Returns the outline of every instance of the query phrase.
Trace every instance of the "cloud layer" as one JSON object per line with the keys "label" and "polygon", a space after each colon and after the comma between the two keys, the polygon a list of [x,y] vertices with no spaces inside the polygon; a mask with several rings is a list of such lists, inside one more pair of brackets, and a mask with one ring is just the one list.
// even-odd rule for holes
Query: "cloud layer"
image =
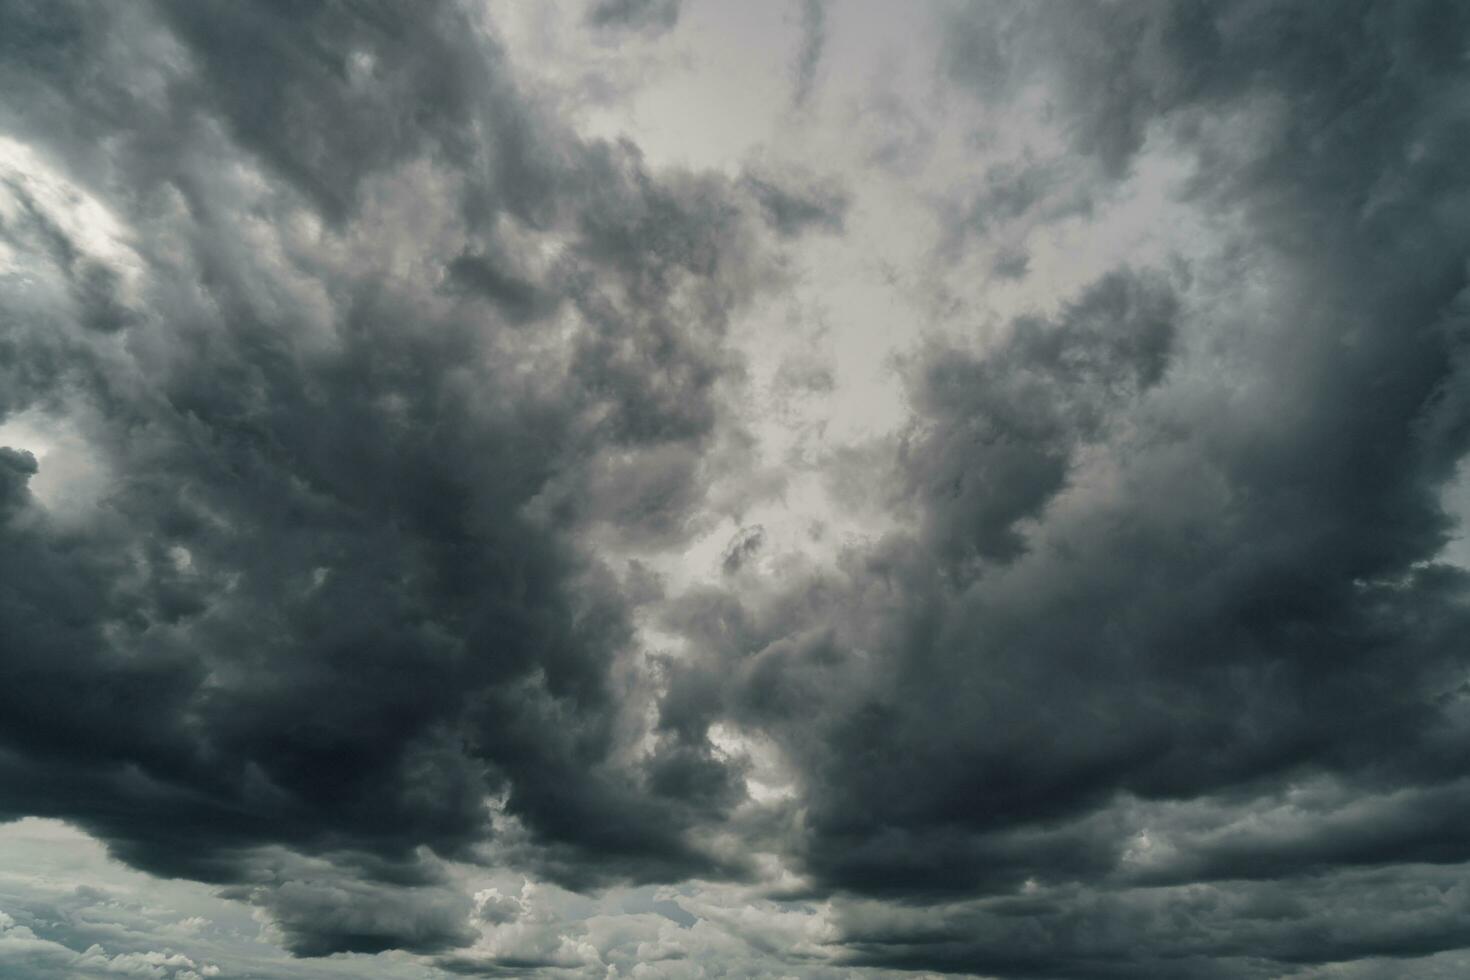
{"label": "cloud layer", "polygon": [[[65,820],[145,876],[192,881],[254,911],[264,941],[299,958],[361,953],[354,971],[429,969],[454,975],[827,976],[923,971],[1005,977],[1390,976],[1395,958],[1432,977],[1470,944],[1462,890],[1470,796],[1470,571],[1451,560],[1454,491],[1470,441],[1469,13],[1456,3],[1194,2],[924,6],[925,29],[899,44],[881,6],[804,3],[740,14],[703,4],[605,2],[537,11],[476,4],[63,3],[0,9],[0,389],[0,818]],[[0,914],[0,960],[29,976],[210,976],[216,960],[130,932],[120,945],[19,903]],[[727,54],[774,23],[787,42],[766,73]],[[768,128],[720,166],[691,163],[754,120]],[[582,63],[610,65],[594,99]],[[40,902],[29,877],[6,901]]]}

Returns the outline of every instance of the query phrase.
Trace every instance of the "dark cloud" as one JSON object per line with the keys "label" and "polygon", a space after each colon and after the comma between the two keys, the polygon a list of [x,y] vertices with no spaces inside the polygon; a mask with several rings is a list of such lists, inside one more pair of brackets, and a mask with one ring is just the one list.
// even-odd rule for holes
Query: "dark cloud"
{"label": "dark cloud", "polygon": [[[1016,977],[1293,977],[1302,966],[1380,957],[1408,960],[1465,946],[1464,908],[1467,895],[1457,870],[1363,871],[1291,882],[1101,892],[1080,888],[918,911],[862,906],[851,909],[844,927],[854,947],[850,964]],[[1400,962],[1395,969],[1412,974],[1414,966]]]}
{"label": "dark cloud", "polygon": [[677,23],[680,14],[681,0],[597,0],[588,10],[587,18],[589,23],[600,28],[630,29],[651,33],[660,33],[672,29]]}
{"label": "dark cloud", "polygon": [[[651,166],[631,141],[585,141],[513,75],[485,10],[460,4],[58,3],[0,6],[0,125],[32,154],[0,186],[0,422],[0,592],[0,819],[53,815],[85,828],[134,869],[206,882],[257,908],[281,946],[300,956],[406,949],[453,973],[518,976],[578,963],[529,899],[465,895],[454,863],[500,862],[567,887],[754,877],[786,862],[772,895],[829,899],[837,931],[818,940],[835,965],[1023,977],[1282,976],[1348,960],[1419,958],[1466,947],[1469,572],[1438,560],[1453,527],[1440,496],[1470,447],[1470,202],[1464,175],[1470,13],[1454,2],[1260,2],[955,7],[944,14],[942,75],[984,123],[1040,87],[1064,148],[1056,157],[990,167],[945,194],[935,230],[947,276],[999,228],[1010,242],[986,257],[994,279],[1026,276],[1025,230],[1101,210],[1149,162],[1188,173],[1179,205],[1210,220],[1211,248],[1147,265],[1124,253],[1031,313],[936,332],[899,359],[908,422],[824,456],[834,499],[875,526],[823,566],[777,555],[778,525],[743,525],[702,585],[686,588],[623,558],[684,555],[723,518],[712,485],[754,465],[745,369],[730,340],[738,317],[787,281],[795,235],[844,232],[854,191],[804,169],[753,164],[731,176]],[[914,174],[937,138],[896,95],[856,110],[873,163]],[[84,954],[86,897],[0,921],[0,933],[61,972]],[[87,507],[52,507],[47,445],[23,435],[35,419],[66,427]],[[777,399],[834,394],[834,367],[796,347],[771,357]],[[590,7],[591,25],[656,34],[675,26],[678,4],[618,2]],[[706,908],[680,894],[626,910],[680,936],[706,932]],[[825,36],[824,4],[806,5],[796,101],[809,102]],[[772,956],[786,941],[739,922],[731,931]],[[489,929],[529,936],[521,951],[480,944]],[[763,766],[790,780],[784,794],[753,791]],[[640,627],[680,645],[644,656]],[[686,956],[677,943],[648,949],[650,963]]]}
{"label": "dark cloud", "polygon": [[376,953],[395,948],[429,954],[470,944],[477,934],[468,926],[471,901],[454,889],[435,885],[403,886],[340,873],[337,869],[287,868],[277,869],[278,879],[267,886],[227,888],[222,895],[241,898],[267,909],[282,948],[297,956],[311,957],[343,952]]}
{"label": "dark cloud", "polygon": [[28,501],[28,481],[38,470],[38,465],[34,455],[28,451],[13,449],[9,447],[0,447],[0,474],[3,474],[3,482],[0,482],[0,503],[7,518],[23,510]]}
{"label": "dark cloud", "polygon": [[[1189,269],[1178,282],[1121,271],[1104,276],[1050,318],[1022,317],[977,350],[935,343],[910,362],[909,393],[915,416],[887,475],[907,524],[836,573],[787,582],[779,597],[687,596],[674,619],[706,654],[671,686],[664,721],[688,729],[724,717],[770,733],[798,766],[804,831],[792,846],[818,887],[921,904],[992,893],[994,906],[925,905],[907,936],[890,925],[902,910],[886,903],[843,928],[857,964],[1010,976],[1280,976],[1286,964],[1428,954],[1467,943],[1457,915],[1414,906],[1420,861],[1462,866],[1470,852],[1454,828],[1463,741],[1467,573],[1434,561],[1450,529],[1438,496],[1465,450],[1467,212],[1455,165],[1470,135],[1459,112],[1470,23],[1455,4],[1177,4],[1088,6],[1083,12],[961,10],[951,26],[951,77],[986,98],[1039,77],[1052,78],[1073,154],[1092,163],[1100,196],[1129,172],[1151,133],[1194,165],[1190,203],[1236,218],[1231,269]],[[1343,797],[1272,834],[1231,823],[1312,779],[1329,779]],[[1011,218],[1051,190],[999,183],[981,212]],[[1358,903],[1378,873],[1404,891],[1371,913]],[[1150,807],[1190,801],[1188,826],[1148,823]],[[1139,871],[1137,849],[1152,839],[1167,857]],[[1255,909],[1292,904],[1280,923],[1258,924]],[[1182,892],[1126,890],[1130,879],[1168,882]],[[1245,283],[1270,282],[1266,304]]]}
{"label": "dark cloud", "polygon": [[7,190],[19,206],[20,218],[9,225],[0,221],[0,237],[14,248],[32,250],[46,257],[64,279],[72,308],[71,315],[85,328],[105,333],[113,332],[129,324],[136,315],[119,295],[119,275],[115,269],[80,252],[70,236],[47,215],[27,188],[19,180],[11,180]]}
{"label": "dark cloud", "polygon": [[794,80],[793,103],[799,107],[804,106],[811,98],[817,79],[817,74],[826,43],[827,28],[826,24],[827,10],[826,0],[802,0],[800,41],[792,69]]}
{"label": "dark cloud", "polygon": [[748,560],[759,552],[764,542],[764,528],[758,524],[747,528],[743,528],[734,535],[726,546],[721,562],[721,569],[724,574],[730,575],[738,573]]}
{"label": "dark cloud", "polygon": [[490,302],[508,319],[515,322],[523,322],[547,316],[554,311],[557,297],[539,288],[536,284],[509,268],[499,259],[466,251],[453,259],[447,266],[447,277],[450,287],[465,294],[479,296]]}
{"label": "dark cloud", "polygon": [[[678,879],[725,868],[687,837],[740,787],[707,752],[679,745],[632,766],[616,676],[631,651],[628,599],[575,539],[588,520],[613,524],[633,536],[676,533],[701,493],[697,464],[717,428],[717,384],[739,365],[721,347],[725,320],[768,281],[756,203],[725,178],[651,173],[632,146],[582,143],[515,89],[488,29],[460,6],[160,4],[125,8],[69,3],[8,5],[3,12],[5,121],[126,231],[105,253],[62,228],[51,204],[13,187],[23,219],[3,231],[37,263],[38,278],[6,280],[4,411],[51,413],[76,425],[104,480],[96,513],[80,523],[61,523],[26,488],[38,465],[24,447],[4,450],[0,679],[0,816],[58,815],[97,833],[122,860],[154,873],[219,883],[268,910],[288,949],[304,955],[401,948],[428,952],[466,942],[464,903],[435,879],[434,856],[474,860],[491,833],[490,797],[525,835],[522,860],[567,883]],[[326,863],[279,870],[280,852]],[[559,342],[541,326],[561,316]]]}
{"label": "dark cloud", "polygon": [[1012,559],[1023,547],[1017,523],[1039,517],[1048,502],[1063,489],[1073,458],[1082,446],[1100,436],[1106,421],[1127,399],[1160,383],[1176,334],[1177,302],[1167,284],[1118,272],[1093,285],[1052,324],[1026,317],[1015,322],[1003,344],[975,359],[944,348],[924,354],[912,387],[918,421],[900,447],[899,465],[930,526],[931,548],[951,558]]}
{"label": "dark cloud", "polygon": [[[240,146],[261,158],[315,202],[328,218],[344,218],[365,177],[427,152],[487,171],[506,196],[496,204],[521,215],[534,209],[550,190],[540,156],[549,148],[538,138],[541,130],[501,69],[481,55],[487,32],[454,6],[431,4],[410,18],[390,3],[370,3],[354,9],[330,4],[267,4],[243,13],[217,3],[164,3],[160,13],[176,41],[185,47],[193,70],[186,85],[174,89],[185,113],[193,102],[210,117],[223,123]],[[512,137],[495,140],[475,139],[476,122]]]}
{"label": "dark cloud", "polygon": [[992,263],[992,270],[997,277],[1007,280],[1019,280],[1024,278],[1029,271],[1030,257],[1024,250],[1007,250],[998,254]]}
{"label": "dark cloud", "polygon": [[850,201],[849,194],[837,180],[789,168],[783,169],[759,165],[748,169],[740,181],[761,206],[768,222],[782,237],[793,237],[809,229],[838,233],[843,230]]}

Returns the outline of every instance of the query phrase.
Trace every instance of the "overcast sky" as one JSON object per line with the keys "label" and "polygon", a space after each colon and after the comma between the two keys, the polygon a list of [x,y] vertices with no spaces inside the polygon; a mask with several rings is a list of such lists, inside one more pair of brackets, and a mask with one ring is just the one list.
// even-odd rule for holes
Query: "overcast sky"
{"label": "overcast sky", "polygon": [[1168,0],[912,3],[883,0],[259,0],[0,0],[0,975],[18,980],[597,978],[1452,978],[1470,975],[1470,236],[1470,5],[1458,0]]}

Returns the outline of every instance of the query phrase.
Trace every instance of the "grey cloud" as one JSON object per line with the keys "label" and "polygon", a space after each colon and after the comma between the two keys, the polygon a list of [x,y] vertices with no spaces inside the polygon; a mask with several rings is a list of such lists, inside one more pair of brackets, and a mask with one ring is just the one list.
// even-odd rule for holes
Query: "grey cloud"
{"label": "grey cloud", "polygon": [[283,948],[297,956],[313,957],[342,952],[375,953],[393,949],[432,953],[469,944],[477,934],[469,928],[470,900],[453,889],[438,885],[402,886],[367,880],[326,869],[325,875],[320,871],[289,871],[271,885],[225,888],[222,895],[241,898],[265,909]]}
{"label": "grey cloud", "polygon": [[525,904],[521,900],[500,894],[497,890],[491,889],[476,895],[474,904],[476,916],[486,922],[498,925],[509,923],[521,918],[526,912]]}
{"label": "grey cloud", "polygon": [[1023,250],[1006,250],[997,255],[992,264],[994,274],[1003,279],[1014,280],[1024,279],[1029,270],[1030,256]]}
{"label": "grey cloud", "polygon": [[544,317],[554,311],[557,298],[514,270],[508,268],[497,258],[465,251],[451,261],[446,269],[448,282],[451,287],[466,294],[480,296],[489,301],[512,322],[524,322]]}
{"label": "grey cloud", "polygon": [[880,88],[863,104],[853,112],[851,122],[863,132],[867,146],[866,159],[872,165],[898,175],[911,175],[920,170],[932,155],[937,135],[932,125],[926,121],[919,112],[892,91]]}
{"label": "grey cloud", "polygon": [[[475,27],[454,8],[434,5],[409,18],[389,4],[370,4],[354,12],[330,5],[264,6],[241,12],[217,4],[179,3],[162,5],[168,25],[192,57],[196,97],[229,126],[233,136],[317,202],[328,217],[343,218],[365,176],[430,150],[469,163],[476,154],[489,154],[482,162],[520,185],[521,194],[537,185],[527,158],[534,150],[534,123],[529,125],[504,76],[478,55]],[[467,136],[470,120],[486,114],[505,131],[517,131],[517,138],[476,147]]]}
{"label": "grey cloud", "polygon": [[[1129,172],[1152,132],[1195,163],[1189,202],[1237,218],[1229,255],[1239,268],[1186,270],[1176,283],[1115,272],[1074,298],[1055,319],[1021,318],[997,341],[973,351],[934,344],[910,363],[913,424],[889,465],[911,530],[897,530],[835,572],[789,581],[780,595],[687,596],[677,615],[706,658],[683,667],[664,705],[666,723],[688,729],[728,718],[771,735],[797,767],[804,827],[790,847],[818,887],[921,905],[981,894],[1013,911],[905,940],[849,922],[856,964],[1013,976],[1283,975],[1290,964],[1381,956],[1425,956],[1466,943],[1456,915],[1415,906],[1325,935],[1325,923],[1358,915],[1366,875],[1381,873],[1411,896],[1418,882],[1456,873],[1470,853],[1448,823],[1459,810],[1454,756],[1463,750],[1467,573],[1433,562],[1449,531],[1438,493],[1464,453],[1465,212],[1461,181],[1450,173],[1466,139],[1451,107],[1462,94],[1466,18],[1452,5],[1177,4],[1088,6],[1082,22],[1051,8],[959,10],[951,27],[951,77],[995,100],[1026,79],[1051,78],[1071,145],[1102,194]],[[1254,878],[1259,885],[1179,885],[1181,893],[1125,890],[1139,825],[1126,800],[1193,802],[1198,822],[1154,872],[1172,883]],[[1403,807],[1305,812],[1283,837],[1222,830],[1302,782],[1322,778],[1357,800],[1405,794]],[[1239,897],[1306,902],[1313,912],[1269,930],[1227,906]],[[1167,894],[1223,904],[1206,939],[1169,915]],[[1249,282],[1270,282],[1268,304],[1253,297]],[[1051,905],[1026,904],[1036,888]]]}
{"label": "grey cloud", "polygon": [[28,451],[15,449],[8,447],[0,447],[0,474],[3,474],[3,483],[0,483],[0,505],[4,506],[0,512],[10,517],[11,513],[21,511],[27,502],[28,494],[27,482],[38,470],[38,465],[34,455]]}
{"label": "grey cloud", "polygon": [[[18,980],[50,980],[115,977],[119,974],[159,978],[163,980],[197,980],[201,975],[195,968],[201,966],[185,954],[164,950],[154,950],[113,954],[98,944],[78,951],[38,936],[28,927],[9,924],[0,918],[0,964]],[[212,966],[205,964],[204,969],[209,972],[202,975],[213,975]]]}
{"label": "grey cloud", "polygon": [[51,259],[49,264],[64,278],[77,320],[87,329],[110,333],[129,325],[137,316],[119,294],[119,273],[106,264],[84,254],[67,233],[55,223],[37,203],[26,187],[17,181],[10,181],[8,188],[9,194],[23,212],[23,218],[10,227],[0,220],[0,237],[16,249],[35,250]]}
{"label": "grey cloud", "polygon": [[163,980],[195,980],[199,977],[218,975],[219,967],[200,953],[186,954],[177,950],[160,932],[155,916],[158,911],[117,892],[81,885],[51,901],[34,899],[7,905],[7,910],[0,913],[0,970],[20,980],[66,980],[124,975],[151,977]]}
{"label": "grey cloud", "polygon": [[740,182],[760,205],[768,222],[782,237],[793,237],[809,229],[838,234],[843,230],[851,196],[836,179],[789,168],[781,169],[770,166],[758,165],[747,169]]}
{"label": "grey cloud", "polygon": [[801,22],[800,41],[792,69],[794,80],[793,103],[799,107],[803,106],[811,99],[826,42],[827,28],[827,0],[801,0]]}
{"label": "grey cloud", "polygon": [[589,9],[587,17],[590,24],[600,28],[633,29],[651,33],[660,33],[672,29],[678,22],[682,0],[597,0]]}
{"label": "grey cloud", "polygon": [[[1210,103],[1267,58],[1253,64],[1222,46],[1221,27],[1235,21],[1248,24],[1246,31],[1259,30],[1260,18],[1290,20],[1305,8],[1289,1],[1258,11],[1219,10],[1206,3],[1182,2],[1153,6],[1109,3],[1090,5],[1066,21],[1045,10],[988,5],[967,10],[956,8],[946,21],[945,66],[950,76],[990,104],[1001,103],[1040,77],[1054,83],[1069,116],[1077,150],[1095,159],[1111,177],[1122,176],[1143,144],[1148,128],[1176,106]],[[1315,33],[1312,40],[1325,40],[1326,33]]]}
{"label": "grey cloud", "polygon": [[1148,846],[1125,876],[1139,883],[1176,885],[1191,882],[1236,879],[1270,880],[1290,875],[1329,873],[1338,869],[1400,863],[1461,864],[1466,844],[1459,820],[1465,805],[1466,787],[1460,782],[1424,787],[1393,787],[1377,793],[1359,786],[1335,784],[1296,786],[1290,792],[1253,800],[1249,806],[1223,802],[1206,810],[1188,802],[1171,802],[1151,807],[1136,819],[1148,823]]}
{"label": "grey cloud", "polygon": [[975,188],[949,196],[939,202],[939,220],[944,230],[939,247],[939,253],[953,261],[975,240],[983,240],[988,233],[1013,227],[1024,228],[1033,223],[1048,223],[1087,213],[1094,207],[1093,195],[1099,192],[1088,181],[1076,179],[1069,171],[1076,167],[1073,161],[1027,160],[1019,164],[996,164],[987,169]]}
{"label": "grey cloud", "polygon": [[[902,359],[907,425],[829,454],[833,499],[887,529],[817,562],[743,564],[781,537],[763,514],[709,569],[714,583],[683,588],[632,564],[621,579],[588,544],[673,557],[715,527],[714,477],[752,465],[736,320],[787,279],[795,235],[844,232],[859,189],[809,171],[752,164],[731,175],[652,166],[631,142],[582,140],[517,78],[478,6],[11,3],[0,12],[0,121],[65,195],[7,180],[0,236],[21,272],[0,276],[0,413],[66,422],[100,486],[96,508],[62,519],[39,488],[47,453],[7,434],[0,472],[0,818],[51,815],[83,826],[133,869],[208,883],[256,907],[283,946],[303,956],[409,949],[447,972],[495,975],[697,962],[680,937],[714,931],[722,911],[682,893],[630,908],[626,928],[540,915],[529,899],[472,901],[445,865],[499,862],[577,890],[629,883],[743,881],[831,908],[836,927],[797,942],[750,907],[726,931],[786,968],[950,971],[1005,976],[1316,976],[1336,961],[1431,957],[1468,946],[1463,888],[1470,572],[1436,560],[1453,527],[1440,496],[1470,448],[1466,76],[1470,15],[1456,3],[1181,2],[946,9],[942,71],[981,114],[1041,85],[1066,153],[960,182],[948,234],[1083,214],[1160,154],[1189,172],[1182,199],[1220,240],[1160,272],[1122,255],[1087,287],[975,336],[934,336]],[[857,109],[871,163],[912,175],[935,139],[894,93]],[[84,926],[41,934],[39,913],[0,928],[0,954],[83,975]],[[675,25],[678,4],[614,2],[591,7],[592,25],[657,33]],[[832,389],[832,369],[777,363],[776,389]],[[668,655],[638,650],[640,624],[684,641]],[[113,942],[86,970],[159,949]],[[767,797],[750,780],[768,763],[790,782]],[[818,64],[822,21],[810,14],[802,64]],[[90,226],[64,220],[80,200],[97,204]],[[1002,252],[993,272],[1019,277],[1025,263]]]}
{"label": "grey cloud", "polygon": [[724,574],[731,575],[739,572],[748,560],[759,552],[764,542],[764,529],[759,524],[747,528],[743,528],[735,534],[727,545],[721,560],[721,569]]}
{"label": "grey cloud", "polygon": [[1414,972],[1413,959],[1464,946],[1464,891],[1457,871],[1437,870],[1353,872],[1285,883],[1240,884],[1106,892],[1075,888],[922,911],[895,912],[870,906],[850,910],[845,928],[855,947],[850,964],[1023,977],[1295,977],[1303,966],[1376,957],[1400,958],[1399,971]]}
{"label": "grey cloud", "polygon": [[[521,860],[562,881],[669,880],[725,868],[686,838],[735,789],[723,767],[691,746],[631,768],[619,756],[623,709],[611,678],[629,651],[628,603],[572,533],[590,519],[673,534],[698,495],[691,463],[716,429],[715,385],[738,365],[721,350],[725,319],[764,284],[765,241],[747,193],[724,178],[651,173],[631,146],[581,142],[518,93],[490,36],[459,6],[155,7],[64,5],[5,8],[6,126],[34,141],[58,172],[119,218],[139,265],[137,317],[108,314],[115,270],[93,271],[38,205],[25,228],[6,228],[71,291],[61,299],[24,279],[6,280],[6,412],[44,411],[73,420],[109,480],[94,520],[62,527],[25,488],[37,464],[22,448],[4,453],[3,719],[4,817],[46,813],[78,822],[134,867],[226,885],[270,911],[290,949],[304,955],[395,948],[434,950],[467,942],[459,899],[432,882],[430,853],[472,861],[491,832],[489,797],[529,836]],[[262,846],[320,857],[329,869],[260,885]],[[569,308],[577,329],[551,352],[535,325]],[[545,263],[514,237],[555,236],[559,257]],[[619,486],[588,508],[575,495],[594,475]],[[656,480],[626,481],[656,459],[671,461]]]}
{"label": "grey cloud", "polygon": [[1024,546],[1016,526],[1022,519],[1038,517],[1051,498],[1062,489],[1078,446],[1098,437],[1105,418],[1124,400],[1157,384],[1163,376],[1176,332],[1177,302],[1168,284],[1119,272],[1093,285],[1051,325],[1029,317],[1017,321],[1001,346],[977,359],[943,349],[928,352],[917,369],[912,395],[920,421],[900,446],[899,464],[910,487],[923,499],[933,550],[959,560],[973,556],[997,559],[1013,558]]}
{"label": "grey cloud", "polygon": [[784,358],[778,368],[772,381],[773,393],[779,398],[788,398],[794,395],[821,394],[829,393],[836,387],[836,373],[829,360],[817,352],[801,351]]}

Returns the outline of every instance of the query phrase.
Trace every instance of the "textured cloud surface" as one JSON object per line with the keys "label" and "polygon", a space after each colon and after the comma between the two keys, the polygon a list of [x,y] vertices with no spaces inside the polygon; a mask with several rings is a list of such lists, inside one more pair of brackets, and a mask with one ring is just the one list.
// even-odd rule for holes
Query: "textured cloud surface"
{"label": "textured cloud surface", "polygon": [[24,978],[278,976],[846,977],[946,973],[991,977],[1450,977],[1470,969],[1470,573],[1461,525],[1470,513],[1470,8],[1450,0],[890,4],[874,2],[29,2],[0,2],[0,717],[0,973]]}

